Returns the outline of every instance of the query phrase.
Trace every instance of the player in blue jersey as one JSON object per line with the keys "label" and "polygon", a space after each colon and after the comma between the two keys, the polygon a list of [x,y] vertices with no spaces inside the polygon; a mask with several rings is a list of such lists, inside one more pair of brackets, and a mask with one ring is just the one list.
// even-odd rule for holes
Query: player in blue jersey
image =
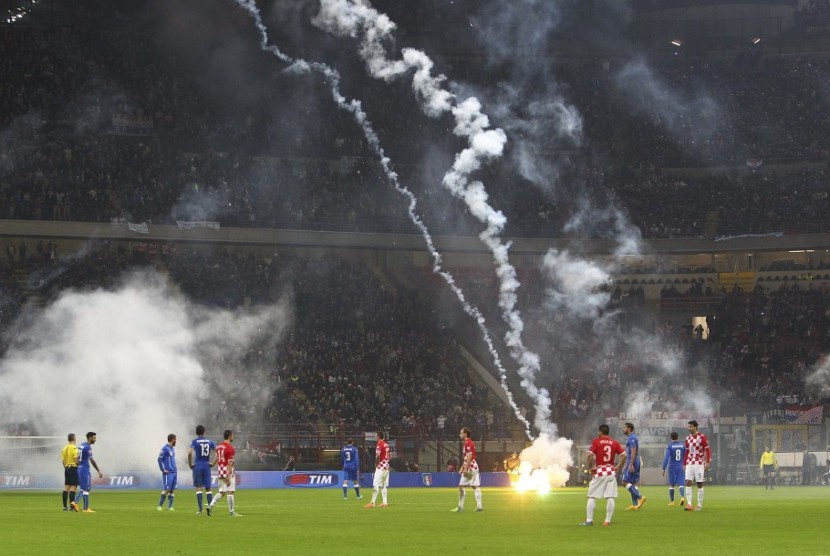
{"label": "player in blue jersey", "polygon": [[341,461],[343,472],[343,490],[344,500],[347,499],[348,487],[348,482],[352,481],[356,494],[357,499],[361,499],[359,479],[359,453],[350,437],[346,444],[341,450]]}
{"label": "player in blue jersey", "polygon": [[641,458],[639,452],[639,441],[637,436],[634,432],[635,429],[633,423],[627,422],[623,426],[623,431],[627,438],[625,443],[626,459],[627,463],[623,477],[623,483],[631,495],[632,505],[627,509],[632,510],[636,510],[640,509],[647,499],[641,494],[637,486],[640,480],[640,476]]}
{"label": "player in blue jersey", "polygon": [[201,514],[203,509],[203,491],[205,492],[207,504],[211,504],[213,496],[211,488],[212,483],[211,468],[215,462],[216,445],[213,441],[204,437],[205,427],[201,425],[196,427],[197,437],[192,441],[188,453],[188,462],[193,474],[193,484],[196,489],[197,493],[198,514]]}
{"label": "player in blue jersey", "polygon": [[[78,454],[78,469],[80,496],[83,498],[83,512],[88,513],[96,513],[89,506],[89,497],[92,483],[90,465],[95,468],[99,478],[104,478],[93,456],[92,449],[92,445],[97,441],[97,434],[94,432],[87,432],[86,437],[87,441],[82,444]],[[77,504],[72,507],[77,511]]]}
{"label": "player in blue jersey", "polygon": [[168,511],[174,511],[174,494],[177,484],[177,469],[175,455],[176,435],[172,433],[168,435],[166,444],[162,446],[158,459],[158,463],[162,476],[162,490],[157,510],[162,512],[165,499],[168,498]]}
{"label": "player in blue jersey", "polygon": [[678,440],[679,436],[677,432],[670,433],[671,442],[667,446],[662,466],[662,471],[664,478],[668,469],[669,498],[670,498],[669,506],[675,506],[675,487],[679,485],[680,500],[681,507],[685,505],[684,467],[685,451],[685,446],[684,442]]}

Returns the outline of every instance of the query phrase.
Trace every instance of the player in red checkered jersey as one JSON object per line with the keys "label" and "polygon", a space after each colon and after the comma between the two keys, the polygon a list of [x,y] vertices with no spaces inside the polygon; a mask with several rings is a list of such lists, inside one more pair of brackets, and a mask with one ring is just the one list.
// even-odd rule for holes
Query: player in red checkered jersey
{"label": "player in red checkered jersey", "polygon": [[376,447],[376,467],[373,479],[373,491],[371,501],[363,507],[368,508],[375,508],[379,489],[382,497],[381,509],[387,507],[387,491],[389,480],[389,448],[387,443],[384,439],[385,436],[383,431],[376,431],[377,442]]}
{"label": "player in red checkered jersey", "polygon": [[472,486],[476,503],[476,512],[483,512],[482,501],[482,493],[480,487],[480,475],[475,444],[471,438],[471,430],[467,427],[462,427],[459,433],[459,437],[463,445],[463,453],[464,459],[459,471],[461,475],[459,483],[459,493],[458,506],[451,511],[458,512],[463,511],[464,507],[467,486]]}
{"label": "player in red checkered jersey", "polygon": [[234,437],[233,431],[229,429],[224,431],[224,441],[216,446],[216,461],[219,484],[219,492],[208,505],[206,509],[208,516],[211,516],[213,508],[223,495],[227,496],[230,517],[241,517],[241,514],[235,513],[235,489],[236,481],[234,460],[235,456],[235,449],[232,444]]}
{"label": "player in red checkered jersey", "polygon": [[693,510],[693,492],[691,486],[694,481],[697,485],[697,505],[695,511],[702,510],[704,495],[704,474],[709,468],[712,456],[711,449],[706,436],[698,431],[698,424],[697,420],[690,420],[687,426],[690,433],[685,440],[685,476],[687,503],[684,508],[687,512]]}
{"label": "player in red checkered jersey", "polygon": [[[620,443],[609,436],[610,430],[608,424],[603,424],[598,427],[599,436],[593,440],[587,456],[587,462],[592,471],[593,475],[588,487],[588,498],[586,512],[586,521],[579,525],[584,526],[593,526],[593,516],[596,504],[596,499],[601,497],[606,499],[606,515],[603,526],[609,526],[613,515],[618,488],[616,475],[625,463],[625,451]],[[621,456],[619,462],[615,465],[614,461],[617,455]]]}

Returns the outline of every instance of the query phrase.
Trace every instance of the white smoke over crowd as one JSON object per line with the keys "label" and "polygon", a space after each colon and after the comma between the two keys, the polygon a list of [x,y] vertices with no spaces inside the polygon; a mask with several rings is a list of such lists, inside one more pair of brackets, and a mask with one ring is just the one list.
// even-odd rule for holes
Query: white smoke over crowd
{"label": "white smoke over crowd", "polygon": [[230,193],[226,183],[224,188],[209,188],[201,187],[196,183],[190,183],[181,195],[177,204],[172,210],[172,214],[177,220],[194,221],[213,221],[218,220],[220,216],[230,213],[233,208],[230,199]]}
{"label": "white smoke over crowd", "polygon": [[727,129],[726,123],[728,115],[708,92],[704,90],[683,91],[676,88],[656,75],[654,71],[644,59],[639,57],[631,60],[621,68],[616,77],[617,85],[626,95],[627,100],[632,107],[652,118],[680,144],[692,150],[711,139],[720,131]]}
{"label": "white smoke over crowd", "polygon": [[807,386],[815,390],[814,398],[825,397],[830,394],[830,355],[824,355],[808,372],[805,379]]}
{"label": "white smoke over crowd", "polygon": [[39,113],[34,112],[13,118],[9,123],[0,130],[0,162],[0,170],[6,170],[16,165],[21,145],[26,139],[34,133],[39,133],[43,125],[43,121]]}
{"label": "white smoke over crowd", "polygon": [[481,31],[478,35],[480,47],[490,65],[503,68],[507,76],[494,87],[474,86],[475,93],[486,102],[492,115],[508,134],[510,145],[509,156],[513,165],[521,176],[544,191],[550,192],[556,189],[561,166],[566,164],[562,157],[548,155],[551,147],[565,141],[568,146],[579,146],[583,140],[583,121],[578,109],[562,94],[552,65],[555,59],[550,53],[551,42],[562,22],[560,3],[541,0],[520,0],[511,3],[495,2],[482,3],[472,18],[473,24]]}
{"label": "white smoke over crowd", "polygon": [[[194,434],[196,420],[207,413],[214,414],[228,392],[224,391],[246,370],[237,367],[247,349],[266,335],[278,338],[290,321],[290,312],[283,306],[266,307],[256,311],[236,312],[213,310],[191,304],[159,274],[150,271],[133,274],[114,290],[68,291],[22,326],[0,366],[0,414],[6,423],[27,417],[34,430],[76,432],[79,445],[88,431],[99,433],[94,453],[102,470],[129,470],[149,472],[156,470],[155,449],[162,446],[170,432],[178,434],[180,449]],[[207,363],[220,356],[226,364],[222,369],[210,368]]]}

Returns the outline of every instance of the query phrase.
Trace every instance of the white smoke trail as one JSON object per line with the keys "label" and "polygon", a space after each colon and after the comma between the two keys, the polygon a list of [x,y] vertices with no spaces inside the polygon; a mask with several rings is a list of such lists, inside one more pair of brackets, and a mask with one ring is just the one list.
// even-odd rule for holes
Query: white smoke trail
{"label": "white smoke trail", "polygon": [[412,86],[424,112],[433,118],[450,112],[455,120],[454,134],[468,139],[468,147],[458,154],[452,167],[444,176],[442,183],[453,195],[464,201],[474,216],[487,227],[479,236],[492,253],[500,283],[499,303],[503,318],[510,328],[504,339],[512,357],[519,365],[518,371],[522,386],[535,402],[534,426],[540,431],[555,436],[557,428],[550,422],[551,402],[547,389],[536,386],[535,379],[540,367],[539,356],[525,347],[521,337],[524,326],[520,313],[516,307],[518,283],[515,269],[508,261],[509,243],[504,243],[499,237],[506,223],[504,215],[488,203],[488,194],[480,181],[470,179],[471,174],[480,169],[485,161],[502,156],[507,137],[501,129],[490,129],[489,117],[482,112],[480,102],[474,96],[459,102],[454,94],[441,87],[447,77],[432,74],[433,62],[423,52],[409,48],[402,49],[402,60],[388,60],[382,41],[389,39],[396,26],[387,16],[378,12],[364,0],[321,0],[320,10],[313,20],[315,25],[334,34],[361,39],[360,52],[372,77],[388,81],[409,71],[413,71]]}
{"label": "white smoke trail", "polygon": [[[408,214],[423,236],[433,261],[433,271],[442,277],[461,302],[465,312],[473,318],[477,325],[499,372],[500,383],[517,418],[524,424],[528,437],[532,437],[530,425],[515,402],[507,382],[507,373],[495,348],[484,317],[478,309],[467,302],[463,293],[450,273],[442,269],[441,258],[426,227],[416,212],[417,201],[413,193],[401,184],[360,102],[346,99],[339,90],[340,77],[337,71],[324,64],[291,57],[269,43],[267,30],[254,0],[234,0],[252,16],[261,39],[260,47],[288,64],[287,72],[306,73],[312,71],[320,72],[329,79],[334,100],[338,107],[351,113],[361,128],[369,144],[377,155],[387,178],[397,191],[408,199]],[[409,50],[404,62],[380,65],[375,69],[385,80],[398,75],[417,62],[420,66],[414,78],[415,88],[420,97],[427,99],[426,109],[429,114],[438,114],[451,108],[451,94],[440,89],[439,85],[443,78],[433,78],[429,72],[433,63],[421,53]],[[501,130],[482,131],[488,124],[486,117],[479,112],[478,122],[471,120],[466,123],[466,128],[472,129],[479,125],[482,129],[473,142],[475,147],[485,152],[500,153],[505,139]],[[537,389],[530,377],[523,376],[522,385],[537,399],[548,400],[537,411],[537,428],[548,430],[550,426],[548,422],[550,401],[546,391]],[[504,217],[486,206],[486,193],[479,183],[464,194],[472,200],[479,200],[475,204],[479,213],[488,215],[500,231],[504,224]],[[395,27],[393,23],[365,5],[355,5],[356,22],[367,13],[377,14],[376,32],[379,37]],[[474,152],[469,149],[456,160],[456,166],[477,168],[480,164]],[[515,270],[508,264],[499,274],[515,276]],[[380,46],[379,42],[371,41],[365,47],[371,49]],[[512,295],[512,303],[515,304],[515,285],[505,295]],[[500,252],[505,261],[507,256],[507,246],[501,246]],[[475,99],[471,99],[466,109],[473,108]],[[345,29],[353,26],[348,21],[343,20]],[[324,1],[321,12],[328,7]],[[466,174],[460,173],[458,179],[464,178]],[[535,363],[538,369],[538,356]]]}

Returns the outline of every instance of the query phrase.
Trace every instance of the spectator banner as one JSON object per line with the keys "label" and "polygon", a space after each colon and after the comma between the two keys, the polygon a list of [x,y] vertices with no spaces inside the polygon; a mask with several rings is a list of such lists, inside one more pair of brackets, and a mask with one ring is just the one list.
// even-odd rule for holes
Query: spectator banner
{"label": "spectator banner", "polygon": [[751,233],[747,234],[727,235],[720,235],[715,238],[715,241],[722,241],[743,238],[770,237],[783,237],[784,233],[782,232],[770,232],[768,233]]}
{"label": "spectator banner", "polygon": [[144,234],[149,234],[149,229],[146,222],[140,223],[136,223],[130,222],[128,218],[119,217],[110,218],[111,226],[115,228],[126,228],[133,232]]}
{"label": "spectator banner", "polygon": [[758,158],[751,158],[746,160],[746,164],[747,168],[752,169],[757,169],[762,167],[763,165],[763,160]]}
{"label": "spectator banner", "polygon": [[823,404],[811,406],[791,405],[782,408],[778,408],[766,411],[758,412],[753,412],[749,414],[750,421],[754,424],[782,424],[805,425],[821,425],[824,420],[824,408]]}
{"label": "spectator banner", "polygon": [[143,234],[149,234],[149,229],[147,223],[136,223],[128,222],[127,227],[130,231]]}
{"label": "spectator banner", "polygon": [[634,424],[636,432],[642,444],[666,442],[671,432],[679,432],[682,439],[686,434],[688,421],[693,418],[698,421],[700,429],[704,430],[716,423],[716,419],[710,417],[690,416],[675,417],[663,412],[654,412],[655,417],[636,417],[624,414],[606,418],[613,435],[614,429],[621,429],[626,421]]}
{"label": "spectator banner", "polygon": [[212,221],[181,221],[177,220],[176,223],[180,231],[190,230],[198,228],[205,228],[218,231],[220,228],[220,223]]}

